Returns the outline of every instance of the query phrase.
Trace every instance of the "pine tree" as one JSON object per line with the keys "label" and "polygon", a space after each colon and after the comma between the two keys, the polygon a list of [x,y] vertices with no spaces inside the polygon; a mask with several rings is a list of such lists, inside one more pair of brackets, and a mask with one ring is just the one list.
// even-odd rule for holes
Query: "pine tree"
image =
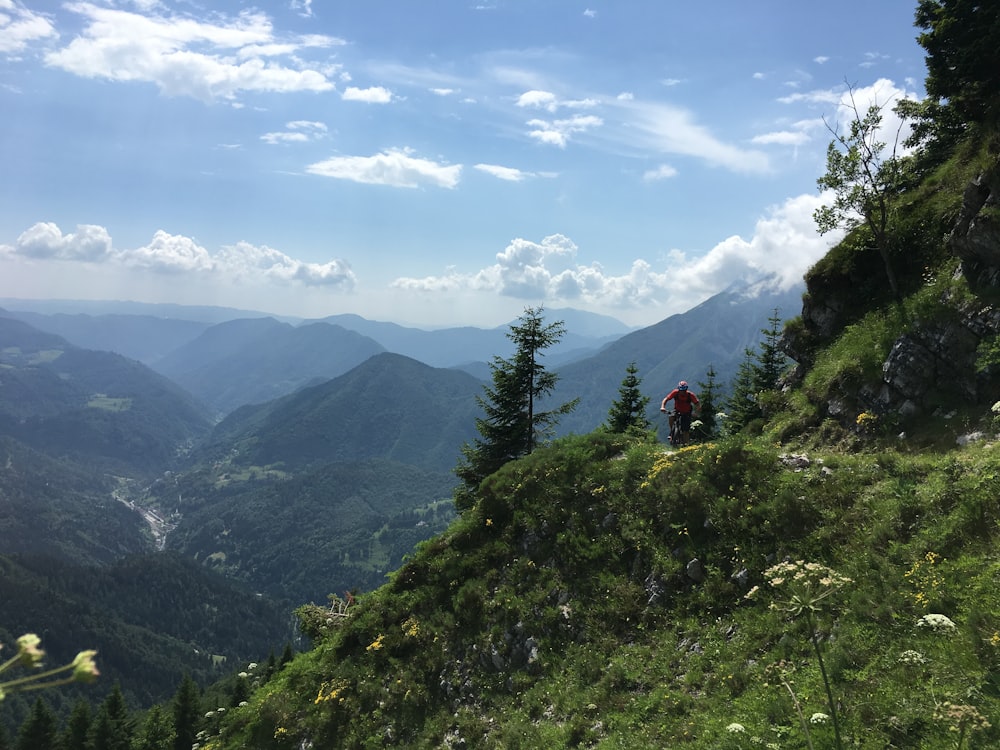
{"label": "pine tree", "polygon": [[21,726],[14,746],[15,750],[58,750],[59,742],[56,717],[48,706],[42,699],[38,698],[34,703],[30,714]]}
{"label": "pine tree", "polygon": [[471,505],[471,494],[483,479],[511,460],[531,453],[540,440],[544,438],[562,415],[576,407],[577,398],[550,411],[538,411],[539,400],[553,390],[558,379],[556,374],[547,372],[540,359],[545,350],[558,342],[565,331],[562,321],[543,326],[542,308],[526,308],[517,325],[512,325],[507,337],[515,343],[515,352],[509,360],[496,356],[491,363],[492,386],[484,386],[484,396],[477,397],[477,402],[484,409],[485,417],[477,418],[476,427],[481,437],[462,447],[462,459],[455,471],[466,487],[456,493],[456,506],[462,511]]}
{"label": "pine tree", "polygon": [[744,350],[744,358],[739,367],[733,385],[732,393],[726,403],[727,418],[726,425],[726,432],[730,434],[737,433],[752,421],[760,416],[759,408],[757,404],[757,392],[755,388],[756,376],[756,368],[753,350],[749,347]]}
{"label": "pine tree", "polygon": [[172,700],[172,717],[175,736],[173,746],[174,750],[190,750],[195,741],[198,730],[198,724],[202,715],[200,704],[200,693],[197,685],[189,675],[185,675]]}
{"label": "pine tree", "polygon": [[174,730],[172,717],[159,705],[154,705],[148,712],[134,741],[132,750],[174,750],[174,745],[176,734]]}
{"label": "pine tree", "polygon": [[123,695],[120,686],[116,683],[98,711],[90,730],[90,747],[94,750],[131,750],[132,742],[135,731],[135,725],[130,715]]}
{"label": "pine tree", "polygon": [[62,750],[90,750],[89,743],[89,735],[92,722],[91,710],[88,702],[80,699],[74,706],[61,735]]}
{"label": "pine tree", "polygon": [[637,376],[638,368],[633,360],[626,369],[626,374],[619,389],[619,398],[612,404],[606,426],[611,432],[624,433],[631,427],[646,431],[651,426],[646,414],[646,408],[650,400],[649,396],[644,396],[639,389],[642,380]]}
{"label": "pine tree", "polygon": [[717,422],[717,408],[715,404],[718,387],[716,380],[717,374],[713,366],[709,364],[706,373],[706,380],[698,382],[698,393],[700,401],[700,414],[699,418],[702,424],[697,431],[698,436],[703,439],[711,439],[716,435],[718,427]]}
{"label": "pine tree", "polygon": [[780,339],[782,330],[779,310],[775,308],[772,315],[768,319],[769,327],[760,330],[764,337],[760,343],[754,370],[754,389],[756,393],[778,389],[780,379],[788,364],[788,357],[780,350]]}

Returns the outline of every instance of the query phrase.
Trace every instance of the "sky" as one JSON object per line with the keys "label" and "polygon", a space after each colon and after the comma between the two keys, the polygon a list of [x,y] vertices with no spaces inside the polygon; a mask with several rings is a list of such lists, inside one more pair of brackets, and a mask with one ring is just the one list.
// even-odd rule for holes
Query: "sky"
{"label": "sky", "polygon": [[[283,0],[253,3],[204,0],[0,1],[0,298],[101,299],[225,306],[307,318],[346,313],[418,327],[502,325],[531,307],[581,309],[643,327],[685,311],[740,280],[773,273],[786,287],[796,283],[839,236],[817,234],[812,215],[829,197],[818,192],[832,130],[844,127],[850,95],[861,105],[922,97],[926,67],[913,22],[916,0],[721,0],[683,3],[672,0]],[[884,122],[890,143],[899,129],[891,113]]]}

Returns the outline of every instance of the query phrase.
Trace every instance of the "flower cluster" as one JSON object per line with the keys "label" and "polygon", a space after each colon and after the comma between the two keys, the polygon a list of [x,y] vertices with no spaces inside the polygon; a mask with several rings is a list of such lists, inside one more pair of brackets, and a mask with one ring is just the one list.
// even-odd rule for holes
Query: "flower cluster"
{"label": "flower cluster", "polygon": [[917,560],[904,575],[905,579],[915,587],[916,591],[909,596],[915,604],[925,609],[930,605],[932,597],[936,596],[938,591],[945,581],[936,568],[937,564],[944,558],[932,551],[928,551],[923,558]]}
{"label": "flower cluster", "polygon": [[367,652],[377,651],[383,648],[384,642],[384,634],[379,634],[374,641],[367,646],[366,649]]}
{"label": "flower cluster", "polygon": [[902,664],[912,666],[917,666],[925,664],[927,662],[927,658],[922,654],[914,650],[905,650],[898,657],[897,661]]}
{"label": "flower cluster", "polygon": [[[822,564],[799,560],[794,562],[786,561],[777,564],[765,571],[764,576],[772,588],[784,590],[786,597],[772,603],[772,608],[797,616],[819,610],[823,601],[847,584],[853,582],[851,579]],[[755,587],[746,594],[745,598],[754,599],[760,587]]]}
{"label": "flower cluster", "polygon": [[314,704],[333,701],[340,703],[344,703],[344,693],[346,689],[346,685],[341,682],[323,682],[314,701]]}
{"label": "flower cluster", "polygon": [[935,708],[934,719],[948,723],[950,731],[962,733],[987,729],[991,727],[990,722],[980,713],[976,707],[969,705],[955,704],[944,702]]}
{"label": "flower cluster", "polygon": [[405,636],[409,638],[415,638],[419,635],[420,629],[419,621],[415,618],[411,616],[401,626]]}
{"label": "flower cluster", "polygon": [[916,623],[916,627],[927,629],[937,634],[948,634],[958,629],[953,621],[945,615],[934,613],[921,616]]}

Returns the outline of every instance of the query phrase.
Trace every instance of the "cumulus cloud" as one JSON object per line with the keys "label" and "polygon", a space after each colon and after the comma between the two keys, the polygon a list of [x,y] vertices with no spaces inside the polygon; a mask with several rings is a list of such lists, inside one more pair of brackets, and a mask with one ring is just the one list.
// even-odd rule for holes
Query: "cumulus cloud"
{"label": "cumulus cloud", "polygon": [[304,61],[301,56],[306,49],[343,44],[342,40],[320,34],[277,39],[268,15],[255,11],[244,11],[234,17],[213,14],[212,21],[200,21],[189,17],[156,12],[153,8],[144,13],[99,6],[84,2],[71,2],[63,6],[83,18],[83,29],[69,44],[48,53],[45,58],[47,64],[85,78],[97,78],[123,82],[146,82],[156,84],[162,93],[169,96],[187,96],[206,101],[235,98],[240,92],[273,92],[328,91],[335,87],[328,77],[330,71]]}
{"label": "cumulus cloud", "polygon": [[30,10],[11,0],[0,0],[0,54],[15,55],[25,50],[31,42],[59,36],[53,25],[45,15]]}
{"label": "cumulus cloud", "polygon": [[231,272],[233,276],[240,278],[252,278],[262,276],[269,279],[284,282],[300,282],[305,285],[338,288],[346,291],[355,288],[357,279],[349,264],[341,259],[332,260],[324,264],[308,263],[294,259],[283,253],[267,246],[258,246],[242,241],[233,245],[224,247],[219,256],[220,266]]}
{"label": "cumulus cloud", "polygon": [[41,222],[35,224],[20,235],[13,246],[0,246],[6,254],[23,256],[28,258],[85,261],[100,261],[112,254],[112,238],[103,227],[92,225],[78,225],[75,232],[64,235],[56,224],[49,222]]}
{"label": "cumulus cloud", "polygon": [[180,235],[172,235],[162,230],[158,230],[148,245],[131,250],[122,251],[119,256],[124,263],[129,266],[143,268],[159,272],[176,273],[213,271],[216,266],[209,252],[190,238]]}
{"label": "cumulus cloud", "polygon": [[393,93],[384,87],[371,87],[364,89],[353,87],[349,87],[342,93],[342,98],[347,101],[358,101],[378,104],[391,102],[393,99]]}
{"label": "cumulus cloud", "polygon": [[585,304],[609,310],[623,310],[654,306],[667,314],[687,310],[739,280],[756,280],[765,276],[776,278],[785,289],[801,281],[805,273],[840,237],[833,233],[822,238],[816,231],[812,213],[830,196],[806,195],[796,197],[770,209],[757,223],[751,239],[735,236],[722,240],[705,255],[690,258],[683,251],[673,250],[659,264],[637,257],[623,274],[611,274],[600,263],[578,264],[579,249],[571,239],[557,233],[536,242],[517,237],[497,256],[494,264],[467,274],[451,269],[441,276],[396,279],[390,286],[395,289],[431,294],[477,291],[553,304]]}
{"label": "cumulus cloud", "polygon": [[130,269],[174,276],[211,277],[224,283],[253,282],[274,282],[284,285],[295,284],[349,291],[357,284],[355,275],[346,259],[334,259],[324,263],[314,263],[298,260],[267,246],[256,246],[243,241],[224,247],[214,255],[192,238],[157,230],[148,244],[132,249],[113,250],[111,236],[105,228],[95,225],[79,225],[74,233],[64,234],[55,223],[45,222],[35,224],[21,234],[13,245],[0,245],[0,256],[19,257],[36,261],[69,261]]}
{"label": "cumulus cloud", "polygon": [[410,149],[392,149],[370,156],[337,156],[308,166],[307,171],[313,174],[362,183],[414,188],[425,184],[453,189],[459,182],[462,166],[441,164],[430,160],[412,156]]}

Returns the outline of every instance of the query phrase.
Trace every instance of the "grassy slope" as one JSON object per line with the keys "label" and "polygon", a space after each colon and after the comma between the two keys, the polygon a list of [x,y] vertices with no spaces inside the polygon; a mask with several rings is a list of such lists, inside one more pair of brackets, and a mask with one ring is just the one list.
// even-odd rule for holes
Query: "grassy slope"
{"label": "grassy slope", "polygon": [[[819,643],[839,706],[842,734],[858,747],[953,747],[947,720],[934,720],[934,704],[947,700],[995,717],[1000,709],[1000,563],[994,550],[1000,521],[1000,454],[988,445],[933,456],[892,454],[815,456],[805,469],[787,468],[765,442],[738,439],[664,455],[660,445],[595,435],[566,440],[506,467],[487,484],[482,503],[421,549],[383,588],[361,599],[339,629],[288,666],[234,715],[211,747],[295,747],[305,739],[320,747],[439,747],[460,737],[471,747],[726,747],[756,736],[784,747],[806,747],[796,710],[829,713],[817,664],[803,621],[791,621],[767,607],[770,589],[749,602],[744,595],[774,561],[786,558],[822,562],[854,580],[827,601],[819,617]],[[915,624],[926,613],[943,613],[957,624],[955,632],[939,638]],[[706,579],[696,585],[684,571],[695,557],[705,565]],[[1000,726],[975,734],[973,748],[1000,741]],[[831,725],[810,726],[816,746],[830,747]],[[919,652],[927,662],[909,667],[898,660],[907,649]],[[733,721],[745,726],[745,735],[726,730]]]}

